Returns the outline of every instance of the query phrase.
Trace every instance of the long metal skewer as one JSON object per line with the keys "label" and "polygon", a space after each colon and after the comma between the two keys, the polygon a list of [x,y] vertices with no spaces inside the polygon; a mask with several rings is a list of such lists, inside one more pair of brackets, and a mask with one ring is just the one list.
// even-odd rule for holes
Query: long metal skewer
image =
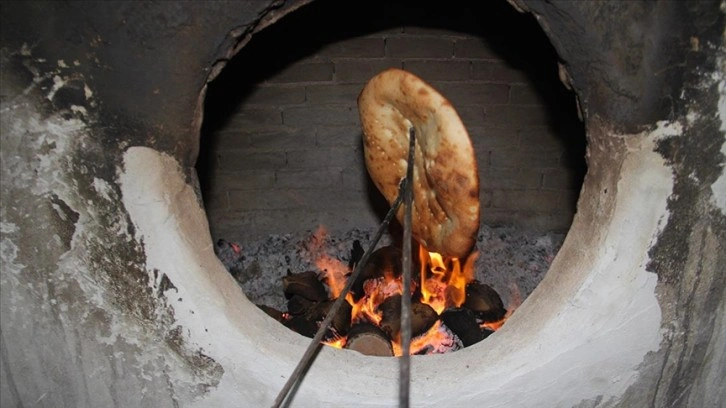
{"label": "long metal skewer", "polygon": [[405,179],[401,181],[399,194],[386,215],[369,246],[354,269],[342,291],[330,309],[300,361],[277,396],[272,406],[274,408],[279,408],[285,400],[293,387],[309,367],[321,346],[321,341],[336,314],[345,300],[346,296],[353,284],[357,279],[372,253],[385,230],[403,201],[403,193],[407,188],[408,181]]}
{"label": "long metal skewer", "polygon": [[412,225],[413,179],[415,136],[415,131],[412,126],[409,131],[409,143],[408,164],[406,176],[406,182],[403,191],[404,210],[403,253],[402,259],[403,289],[401,300],[401,343],[402,353],[399,370],[399,408],[409,408],[410,382],[410,354],[411,332],[411,297],[410,293],[412,268],[411,254],[412,250]]}

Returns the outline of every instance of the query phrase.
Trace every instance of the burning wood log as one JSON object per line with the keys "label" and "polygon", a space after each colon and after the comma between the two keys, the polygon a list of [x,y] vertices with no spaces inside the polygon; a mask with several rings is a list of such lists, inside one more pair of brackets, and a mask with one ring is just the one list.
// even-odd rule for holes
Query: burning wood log
{"label": "burning wood log", "polygon": [[[396,339],[400,336],[401,322],[401,295],[395,295],[389,297],[380,304],[379,309],[382,313],[382,318],[380,322],[380,328],[392,338]],[[429,305],[414,301],[411,305],[411,336],[415,337],[425,333],[438,320],[438,316],[435,310]]]}
{"label": "burning wood log", "polygon": [[465,308],[453,308],[445,310],[441,315],[441,319],[443,323],[447,327],[461,340],[464,347],[467,347],[480,341],[487,337],[492,331],[481,329],[477,321],[476,315],[472,310]]}
{"label": "burning wood log", "polygon": [[486,323],[499,321],[502,320],[507,312],[499,295],[494,289],[487,285],[474,281],[466,285],[466,296],[464,304],[462,306],[475,312],[477,317]]}
{"label": "burning wood log", "polygon": [[323,284],[319,279],[317,273],[314,271],[308,271],[296,274],[290,274],[284,277],[283,278],[283,289],[285,296],[289,299],[296,295],[298,295],[308,300],[315,302],[320,302],[328,300],[328,293]]}
{"label": "burning wood log", "polygon": [[288,303],[288,313],[294,316],[300,316],[304,315],[318,303],[305,298],[305,297],[298,295],[294,295],[289,298]]}
{"label": "burning wood log", "polygon": [[[351,324],[351,320],[352,306],[345,301],[338,310],[331,323],[331,327],[340,335],[345,335],[349,331]],[[328,301],[314,304],[305,314],[305,318],[314,322],[322,322],[329,312],[334,302],[335,301]]]}
{"label": "burning wood log", "polygon": [[397,278],[401,276],[402,253],[400,249],[393,246],[384,246],[374,251],[371,255],[359,276],[350,288],[356,301],[364,296],[364,285],[367,280],[372,279],[376,279],[387,275],[393,278]]}
{"label": "burning wood log", "polygon": [[379,328],[369,323],[361,323],[352,327],[348,335],[344,348],[357,351],[363,354],[371,356],[382,356],[389,357],[394,355],[393,348],[390,339],[386,333]]}

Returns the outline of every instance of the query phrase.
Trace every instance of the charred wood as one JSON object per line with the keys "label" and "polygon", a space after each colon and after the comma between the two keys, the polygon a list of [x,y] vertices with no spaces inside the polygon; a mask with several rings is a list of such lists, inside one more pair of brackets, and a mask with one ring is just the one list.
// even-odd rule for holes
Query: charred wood
{"label": "charred wood", "polygon": [[504,318],[507,312],[499,295],[494,289],[487,285],[474,281],[466,285],[466,296],[464,304],[462,306],[473,311],[479,319],[486,323],[498,321]]}
{"label": "charred wood", "polygon": [[352,327],[348,335],[344,348],[357,351],[365,355],[374,356],[393,356],[394,354],[391,341],[387,334],[379,328],[369,323],[361,323]]}
{"label": "charred wood", "polygon": [[441,319],[444,325],[460,339],[465,348],[480,341],[487,337],[492,332],[485,329],[481,329],[477,321],[475,313],[469,309],[465,308],[452,308],[444,311],[441,315]]}
{"label": "charred wood", "polygon": [[320,302],[328,300],[328,294],[323,284],[319,279],[317,273],[314,271],[307,271],[302,273],[286,275],[283,279],[283,289],[285,296],[289,299],[296,295],[297,295],[314,302]]}
{"label": "charred wood", "polygon": [[[380,324],[381,329],[385,332],[392,338],[396,339],[400,336],[401,322],[401,295],[395,295],[389,297],[380,304],[379,309],[383,315]],[[411,336],[415,337],[425,333],[438,320],[438,316],[435,310],[429,305],[414,301],[411,305]]]}
{"label": "charred wood", "polygon": [[[341,305],[336,314],[331,322],[331,326],[339,335],[344,335],[349,331],[351,324],[351,319],[352,307],[349,303],[345,302],[341,304]],[[323,321],[332,307],[334,301],[325,301],[327,302],[315,303],[305,314],[305,318],[313,322],[319,323]]]}
{"label": "charred wood", "polygon": [[384,246],[374,251],[371,255],[358,278],[351,287],[351,291],[356,301],[363,297],[365,293],[363,288],[366,281],[370,279],[375,279],[386,276],[396,278],[401,277],[402,253],[399,248],[392,246]]}
{"label": "charred wood", "polygon": [[298,295],[294,295],[289,298],[288,303],[288,313],[295,316],[299,316],[307,314],[318,302],[311,301],[302,296]]}

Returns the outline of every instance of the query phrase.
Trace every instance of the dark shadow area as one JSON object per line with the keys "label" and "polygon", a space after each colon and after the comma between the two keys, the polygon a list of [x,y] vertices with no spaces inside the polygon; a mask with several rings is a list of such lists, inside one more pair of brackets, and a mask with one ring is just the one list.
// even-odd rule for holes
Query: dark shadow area
{"label": "dark shadow area", "polygon": [[215,160],[211,155],[216,146],[215,131],[224,127],[234,111],[243,103],[255,85],[331,43],[399,26],[412,26],[444,29],[478,36],[511,67],[525,71],[549,110],[549,124],[562,139],[567,150],[563,159],[572,171],[571,189],[579,191],[586,170],[584,126],[577,118],[575,96],[559,82],[557,68],[558,57],[552,45],[532,15],[519,13],[505,1],[482,1],[476,2],[461,0],[431,3],[410,0],[391,2],[381,0],[365,1],[317,0],[285,17],[257,34],[228,64],[217,78],[209,86],[205,103],[205,116],[200,138],[200,152],[197,167],[203,194]]}

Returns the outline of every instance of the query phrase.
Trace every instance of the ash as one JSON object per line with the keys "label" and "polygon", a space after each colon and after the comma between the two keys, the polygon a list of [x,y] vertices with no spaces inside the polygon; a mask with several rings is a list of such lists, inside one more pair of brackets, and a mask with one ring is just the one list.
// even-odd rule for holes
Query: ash
{"label": "ash", "polygon": [[[287,302],[283,293],[282,276],[313,270],[323,275],[315,261],[322,257],[344,269],[350,270],[354,242],[358,241],[363,249],[367,249],[375,233],[374,229],[354,229],[340,234],[328,234],[321,230],[300,234],[271,235],[262,240],[240,243],[232,242],[219,238],[215,246],[215,252],[220,260],[235,278],[248,298],[257,305],[265,305],[281,311],[287,310]],[[507,309],[516,308],[534,289],[543,278],[563,241],[566,234],[551,232],[535,232],[516,227],[496,227],[482,226],[479,231],[476,244],[478,256],[475,262],[476,279],[494,288],[499,294]],[[376,247],[390,245],[393,241],[390,236],[384,235]]]}

